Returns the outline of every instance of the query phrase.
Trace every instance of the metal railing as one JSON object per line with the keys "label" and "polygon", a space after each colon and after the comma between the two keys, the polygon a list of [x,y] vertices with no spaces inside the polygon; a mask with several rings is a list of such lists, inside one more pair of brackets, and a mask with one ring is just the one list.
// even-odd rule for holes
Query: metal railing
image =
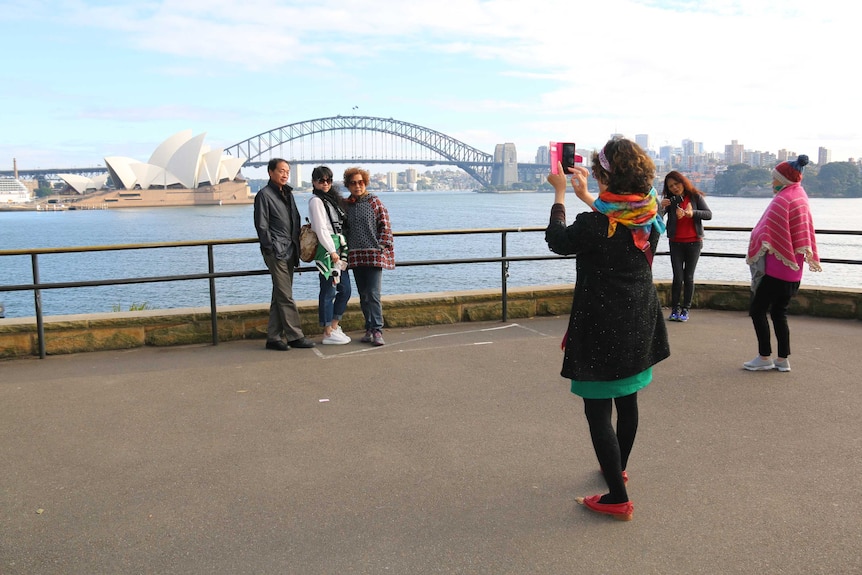
{"label": "metal railing", "polygon": [[[33,291],[40,358],[45,358],[46,352],[41,294],[43,290],[200,280],[208,280],[213,345],[219,345],[215,279],[269,275],[269,270],[263,269],[216,272],[213,247],[218,246],[258,243],[258,238],[148,243],[102,246],[0,250],[0,256],[29,256],[31,260],[32,284],[0,285],[0,293],[16,291]],[[40,282],[39,256],[49,254],[78,253],[194,247],[206,246],[208,272],[204,273],[64,282]],[[396,267],[455,265],[486,263],[501,263],[501,285],[502,321],[508,321],[508,302],[507,291],[510,262],[518,262],[568,259],[574,256],[544,255],[531,255],[509,256],[507,246],[508,235],[514,233],[530,233],[545,232],[545,227],[526,227],[522,228],[497,228],[395,232],[394,236],[403,237],[500,234],[500,256],[477,258],[451,258],[396,262]],[[862,236],[862,231],[844,230],[815,230],[818,235],[841,235]],[[702,252],[700,256],[722,258],[745,258],[743,253]],[[708,226],[704,230],[748,233],[752,228]],[[862,260],[821,258],[822,263],[862,265]],[[297,272],[316,272],[315,266],[299,266]],[[660,251],[655,255],[664,256],[670,252]]]}

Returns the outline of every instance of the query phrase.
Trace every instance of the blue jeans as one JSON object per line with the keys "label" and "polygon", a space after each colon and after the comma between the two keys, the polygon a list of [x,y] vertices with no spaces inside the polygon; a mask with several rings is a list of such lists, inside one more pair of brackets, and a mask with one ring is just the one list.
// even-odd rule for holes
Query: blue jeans
{"label": "blue jeans", "polygon": [[331,278],[327,279],[321,274],[319,274],[320,289],[319,292],[319,318],[320,326],[329,326],[333,320],[340,320],[345,312],[348,302],[351,296],[351,288],[349,272],[345,270],[341,272],[340,281],[337,285],[333,285]]}
{"label": "blue jeans", "polygon": [[353,268],[354,279],[356,283],[360,298],[360,306],[365,319],[365,330],[382,330],[383,326],[383,318],[381,298],[381,294],[382,268],[363,266]]}

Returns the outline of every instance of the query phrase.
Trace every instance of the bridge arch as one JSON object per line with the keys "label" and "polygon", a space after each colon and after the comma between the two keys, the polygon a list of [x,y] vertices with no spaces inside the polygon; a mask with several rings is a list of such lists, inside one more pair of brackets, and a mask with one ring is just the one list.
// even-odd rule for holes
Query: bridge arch
{"label": "bridge arch", "polygon": [[[492,185],[493,156],[438,131],[414,124],[393,119],[367,116],[339,116],[314,119],[286,125],[264,132],[225,148],[225,153],[237,157],[247,157],[246,165],[260,165],[269,159],[271,150],[286,143],[296,141],[317,134],[341,131],[355,131],[378,132],[416,144],[438,155],[440,159],[424,160],[364,158],[358,161],[367,161],[379,163],[400,163],[449,164],[459,167],[485,187]],[[352,160],[342,159],[332,161],[347,162]]]}

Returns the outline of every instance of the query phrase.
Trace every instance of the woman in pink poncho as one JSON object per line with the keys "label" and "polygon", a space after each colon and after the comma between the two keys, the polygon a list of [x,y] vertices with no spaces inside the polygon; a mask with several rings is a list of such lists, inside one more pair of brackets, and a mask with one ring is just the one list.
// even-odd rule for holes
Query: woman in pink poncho
{"label": "woman in pink poncho", "polygon": [[[774,197],[752,232],[746,258],[752,272],[752,296],[749,313],[752,320],[758,343],[758,356],[742,365],[749,371],[763,371],[775,369],[782,372],[789,372],[790,336],[787,318],[787,310],[791,299],[797,293],[803,273],[803,263],[807,262],[811,271],[821,271],[815,237],[815,232],[807,194],[801,185],[803,167],[809,163],[808,156],[800,155],[796,160],[779,163],[772,171]],[[767,314],[771,317],[778,345],[776,360],[772,359],[771,337]]]}

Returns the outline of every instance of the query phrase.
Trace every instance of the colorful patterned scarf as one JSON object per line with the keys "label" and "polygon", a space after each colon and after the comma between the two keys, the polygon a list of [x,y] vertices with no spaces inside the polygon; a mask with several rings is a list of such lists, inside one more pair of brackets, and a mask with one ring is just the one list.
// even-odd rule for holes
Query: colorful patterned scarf
{"label": "colorful patterned scarf", "polygon": [[650,237],[653,226],[662,234],[665,230],[665,224],[662,218],[658,217],[658,200],[656,190],[653,187],[647,195],[629,194],[617,194],[605,191],[600,194],[594,205],[595,210],[606,215],[609,220],[608,237],[613,236],[616,230],[617,223],[621,223],[631,230],[632,235],[635,245],[642,251],[647,252],[650,248]]}

